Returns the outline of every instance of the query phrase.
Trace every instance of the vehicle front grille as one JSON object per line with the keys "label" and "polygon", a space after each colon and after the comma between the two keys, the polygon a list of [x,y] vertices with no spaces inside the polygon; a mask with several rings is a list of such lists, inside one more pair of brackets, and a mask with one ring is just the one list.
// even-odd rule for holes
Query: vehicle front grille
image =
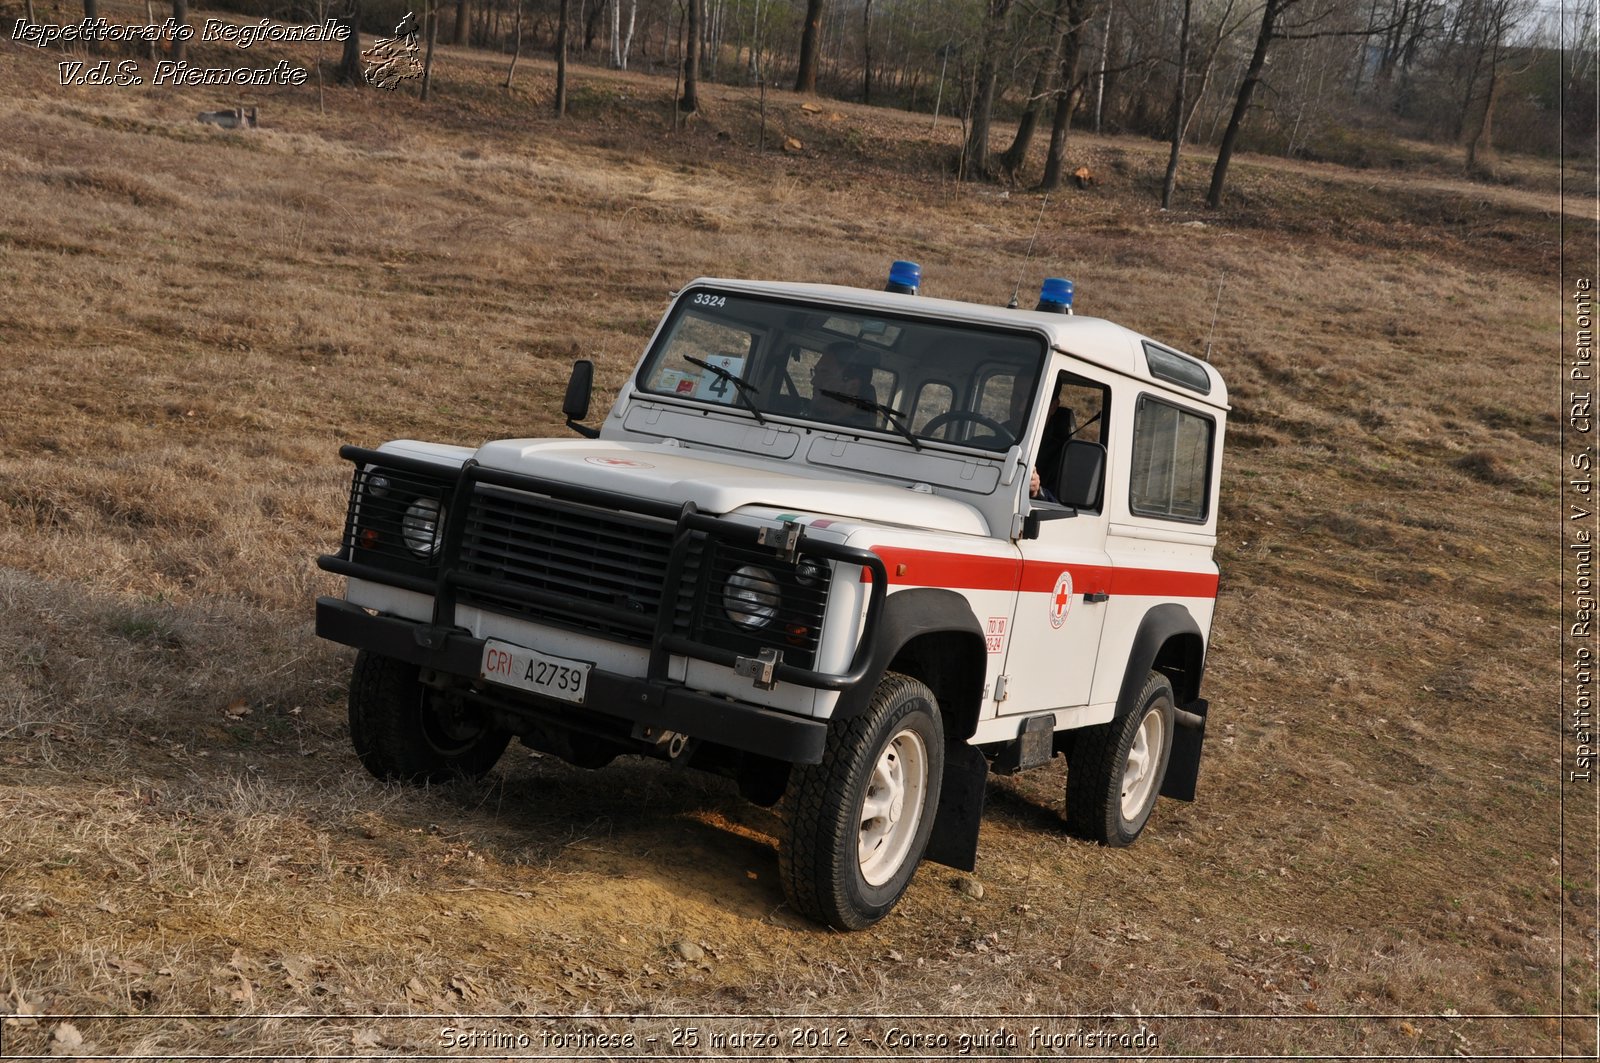
{"label": "vehicle front grille", "polygon": [[[597,508],[480,484],[469,507],[456,566],[461,572],[493,581],[497,590],[462,586],[458,600],[497,612],[648,645],[664,602],[673,610],[672,632],[749,655],[767,646],[783,650],[786,662],[813,668],[827,594],[829,566],[817,562],[798,567],[767,551],[737,546],[694,533],[678,587],[664,588],[676,526],[669,521]],[[767,571],[780,604],[776,618],[758,630],[746,629],[728,618],[724,600],[726,580],[745,565]]]}
{"label": "vehicle front grille", "polygon": [[[492,610],[639,642],[649,642],[663,598],[663,584],[675,531],[672,523],[626,513],[612,512],[479,484],[469,508],[459,554],[459,570],[503,584],[505,593],[463,587],[460,599]],[[548,595],[597,608],[565,610]],[[521,591],[543,592],[534,600]]]}

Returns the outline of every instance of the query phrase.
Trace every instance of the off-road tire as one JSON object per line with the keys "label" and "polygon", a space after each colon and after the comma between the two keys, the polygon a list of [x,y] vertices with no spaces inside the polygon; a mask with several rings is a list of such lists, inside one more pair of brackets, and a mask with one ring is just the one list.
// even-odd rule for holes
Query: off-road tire
{"label": "off-road tire", "polygon": [[[926,848],[938,806],[944,759],[943,727],[935,697],[922,682],[904,675],[885,673],[864,713],[830,725],[822,763],[793,768],[784,802],[785,836],[779,850],[780,875],[789,904],[806,917],[841,930],[864,929],[885,916],[905,892]],[[898,792],[904,796],[896,814],[865,818],[869,792],[880,803],[885,793]],[[896,791],[891,777],[897,771],[921,779]],[[889,836],[863,861],[863,844],[879,837],[882,830]],[[910,826],[900,825],[913,806],[917,820]]]}
{"label": "off-road tire", "polygon": [[348,706],[352,744],[363,765],[378,779],[421,784],[480,777],[490,770],[506,748],[511,736],[468,712],[454,715],[442,710],[440,695],[421,682],[415,665],[364,650],[359,652],[351,676]]}
{"label": "off-road tire", "polygon": [[[1132,711],[1110,722],[1077,731],[1070,756],[1066,792],[1066,819],[1068,831],[1078,837],[1112,847],[1127,847],[1141,834],[1158,798],[1172,750],[1176,708],[1171,684],[1165,676],[1152,671]],[[1129,753],[1141,745],[1146,769],[1130,779]],[[1124,809],[1125,781],[1142,796],[1131,809]],[[1159,749],[1149,749],[1159,741]]]}

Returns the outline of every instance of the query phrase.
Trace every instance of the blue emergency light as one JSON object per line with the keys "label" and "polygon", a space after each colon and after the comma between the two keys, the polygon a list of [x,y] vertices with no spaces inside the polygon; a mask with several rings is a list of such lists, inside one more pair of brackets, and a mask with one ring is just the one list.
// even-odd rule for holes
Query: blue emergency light
{"label": "blue emergency light", "polygon": [[904,294],[917,295],[920,287],[921,273],[920,265],[914,262],[900,260],[892,263],[885,291]]}
{"label": "blue emergency light", "polygon": [[1074,289],[1073,282],[1069,279],[1052,277],[1044,280],[1041,287],[1040,300],[1035,309],[1039,311],[1066,314],[1071,313]]}

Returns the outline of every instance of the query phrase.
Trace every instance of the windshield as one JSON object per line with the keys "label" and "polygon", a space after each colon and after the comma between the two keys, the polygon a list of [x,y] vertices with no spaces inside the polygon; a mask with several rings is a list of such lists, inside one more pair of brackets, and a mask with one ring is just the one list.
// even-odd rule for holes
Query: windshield
{"label": "windshield", "polygon": [[747,411],[756,416],[819,422],[847,431],[880,432],[1003,452],[1021,436],[1045,354],[1043,338],[1033,335],[740,295],[700,288],[684,294],[638,375],[642,391]]}

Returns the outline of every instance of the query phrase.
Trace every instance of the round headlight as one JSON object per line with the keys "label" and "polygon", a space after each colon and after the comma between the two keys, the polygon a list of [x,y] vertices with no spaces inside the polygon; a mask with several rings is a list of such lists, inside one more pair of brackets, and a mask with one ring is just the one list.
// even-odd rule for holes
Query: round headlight
{"label": "round headlight", "polygon": [[780,602],[779,586],[772,573],[760,567],[747,565],[739,568],[726,582],[723,594],[723,605],[729,619],[741,626],[752,629],[760,628],[771,622],[777,614]]}
{"label": "round headlight", "polygon": [[438,500],[423,498],[412,502],[405,512],[401,522],[403,539],[408,548],[423,558],[430,558],[438,550],[438,531],[443,519],[443,512]]}
{"label": "round headlight", "polygon": [[388,494],[392,486],[390,480],[385,476],[375,473],[368,478],[366,486],[366,493],[371,496],[381,498]]}

